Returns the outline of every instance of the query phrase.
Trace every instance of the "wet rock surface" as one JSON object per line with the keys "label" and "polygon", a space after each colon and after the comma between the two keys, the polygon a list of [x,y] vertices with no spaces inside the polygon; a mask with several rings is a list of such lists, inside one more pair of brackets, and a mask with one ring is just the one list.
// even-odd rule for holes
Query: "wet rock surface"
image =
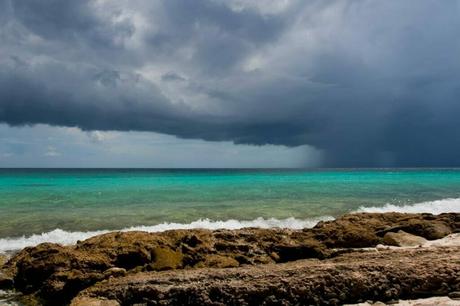
{"label": "wet rock surface", "polygon": [[[4,276],[13,280],[13,288],[26,294],[36,296],[49,304],[61,305],[69,301],[83,290],[99,282],[128,278],[143,273],[157,275],[160,271],[173,270],[183,273],[210,268],[214,269],[258,266],[262,264],[271,264],[270,267],[277,267],[276,263],[288,263],[298,260],[312,258],[320,260],[331,260],[336,257],[341,258],[347,249],[374,247],[385,242],[385,235],[402,231],[428,239],[437,239],[460,230],[460,214],[453,213],[440,215],[389,213],[381,214],[362,213],[343,216],[333,221],[321,222],[312,229],[297,230],[279,229],[260,229],[250,228],[238,230],[176,230],[159,233],[133,232],[115,232],[93,237],[72,246],[63,246],[51,243],[41,244],[35,247],[25,248],[8,261],[1,270]],[[270,290],[265,293],[271,295]]]}

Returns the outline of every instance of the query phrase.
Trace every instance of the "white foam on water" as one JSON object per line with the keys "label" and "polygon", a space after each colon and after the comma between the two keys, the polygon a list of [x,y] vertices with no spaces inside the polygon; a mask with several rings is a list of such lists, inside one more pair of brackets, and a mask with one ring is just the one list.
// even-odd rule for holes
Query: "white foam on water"
{"label": "white foam on water", "polygon": [[361,206],[356,212],[372,212],[379,213],[390,212],[413,213],[429,213],[436,214],[447,213],[451,212],[460,213],[460,198],[449,198],[445,199],[418,203],[407,205],[399,206],[401,205],[388,204],[378,207],[367,207]]}
{"label": "white foam on water", "polygon": [[[247,227],[270,228],[284,228],[295,229],[310,228],[320,221],[333,220],[334,218],[329,216],[326,216],[314,219],[304,219],[290,218],[282,219],[268,218],[270,219],[260,218],[246,221],[233,219],[222,221],[215,221],[208,219],[202,219],[189,223],[163,223],[151,226],[138,226],[122,229],[119,231],[135,231],[158,232],[175,229],[192,229],[201,228],[214,230],[217,229],[238,229]],[[65,245],[74,244],[79,240],[83,240],[98,235],[114,231],[112,230],[103,230],[83,232],[71,232],[60,229],[56,229],[49,232],[27,236],[11,238],[4,238],[0,239],[0,253],[4,253],[21,249],[30,246],[34,246],[41,243],[46,242],[60,243]],[[379,213],[388,212],[417,213],[428,213],[437,214],[451,212],[455,212],[460,213],[460,198],[449,198],[435,201],[418,203],[410,205],[402,205],[388,204],[378,207],[361,207],[355,212],[375,212]]]}
{"label": "white foam on water", "polygon": [[[334,217],[326,216],[315,219],[308,219],[304,220],[295,218],[277,219],[273,218],[265,219],[261,217],[253,220],[237,220],[233,219],[222,221],[213,221],[209,219],[202,219],[189,223],[163,223],[151,226],[138,226],[122,229],[119,231],[135,231],[158,232],[175,229],[194,229],[199,228],[215,230],[216,229],[238,229],[247,227],[268,228],[285,228],[294,229],[311,228],[320,221],[332,220]],[[34,246],[41,243],[46,242],[60,243],[65,245],[74,244],[79,240],[83,240],[94,236],[106,233],[112,231],[106,230],[79,232],[71,232],[60,229],[56,229],[45,233],[13,238],[4,238],[0,239],[0,253],[18,250],[30,246]]]}

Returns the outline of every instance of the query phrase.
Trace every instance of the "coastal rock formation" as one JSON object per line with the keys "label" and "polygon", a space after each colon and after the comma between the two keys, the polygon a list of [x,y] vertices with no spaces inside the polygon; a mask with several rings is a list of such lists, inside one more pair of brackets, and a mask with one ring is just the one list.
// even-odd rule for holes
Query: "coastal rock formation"
{"label": "coastal rock formation", "polygon": [[306,231],[315,233],[315,238],[323,242],[327,247],[338,248],[363,247],[375,246],[376,244],[383,243],[382,237],[388,232],[398,232],[399,230],[431,240],[442,238],[453,232],[460,232],[460,214],[453,213],[449,213],[437,215],[427,214],[382,213],[362,213],[358,214],[349,214],[332,221],[318,223],[313,229],[307,229]]}
{"label": "coastal rock formation", "polygon": [[106,280],[81,292],[72,302],[72,306],[81,305],[85,299],[92,298],[94,303],[98,300],[104,301],[110,305],[130,305],[134,304],[149,305],[324,305],[339,305],[369,300],[391,301],[401,298],[414,298],[437,295],[446,295],[460,289],[460,256],[459,247],[440,249],[415,249],[389,250],[381,252],[357,252],[340,255],[333,259],[319,260],[303,260],[281,264],[272,264],[226,269],[197,269],[189,270],[139,273],[121,278]]}
{"label": "coastal rock formation", "polygon": [[301,230],[248,228],[239,230],[175,230],[158,233],[138,232],[114,232],[94,237],[70,246],[46,243],[24,249],[11,258],[2,269],[6,278],[12,279],[14,288],[26,294],[36,296],[51,304],[56,300],[60,304],[69,301],[81,291],[99,282],[149,273],[156,276],[159,271],[188,269],[183,273],[201,268],[235,268],[243,266],[248,267],[263,264],[284,263],[302,259],[314,258],[320,260],[336,257],[353,248],[369,248],[385,242],[384,236],[390,233],[402,231],[428,239],[437,239],[460,230],[460,214],[453,213],[440,215],[389,213],[381,214],[361,213],[343,216],[333,221],[318,223],[314,228]]}
{"label": "coastal rock formation", "polygon": [[424,245],[427,241],[425,238],[407,233],[401,230],[397,232],[388,232],[384,235],[383,240],[386,245],[396,246],[400,247],[404,247],[419,246]]}

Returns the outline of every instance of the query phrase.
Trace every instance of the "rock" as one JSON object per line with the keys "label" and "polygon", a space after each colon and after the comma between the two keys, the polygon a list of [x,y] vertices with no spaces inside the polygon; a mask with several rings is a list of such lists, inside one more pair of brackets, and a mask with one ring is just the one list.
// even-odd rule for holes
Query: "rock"
{"label": "rock", "polygon": [[428,298],[424,298],[411,300],[400,300],[395,304],[391,304],[380,302],[370,302],[354,304],[347,304],[344,306],[383,306],[387,305],[408,306],[435,306],[439,305],[446,306],[459,306],[459,303],[446,297],[432,297]]}
{"label": "rock", "polygon": [[159,247],[152,250],[153,258],[152,262],[149,266],[149,270],[159,271],[180,268],[182,265],[183,255],[181,252]]}
{"label": "rock", "polygon": [[427,241],[425,238],[407,233],[401,230],[396,233],[394,232],[387,232],[383,238],[383,242],[387,245],[402,247],[407,247],[420,246],[426,243]]}
{"label": "rock", "polygon": [[239,267],[239,262],[235,259],[231,257],[214,254],[211,254],[206,257],[205,261],[204,261],[196,266],[196,267],[200,268],[204,267],[221,268]]}
{"label": "rock", "polygon": [[380,251],[383,250],[388,250],[389,248],[387,245],[379,244],[376,246],[376,249]]}
{"label": "rock", "polygon": [[11,299],[18,303],[17,304],[11,303],[13,304],[8,304],[6,305],[15,306],[38,306],[45,305],[46,303],[47,302],[38,298],[34,295],[23,295],[19,293],[18,293],[11,297],[13,298]]}
{"label": "rock", "polygon": [[0,271],[0,289],[12,289],[14,284],[14,281],[12,277],[7,275],[4,273]]}
{"label": "rock", "polygon": [[109,268],[111,265],[110,261],[96,253],[88,253],[50,243],[44,243],[32,248],[26,248],[15,256],[6,266],[14,274],[14,282],[15,288],[26,294],[34,293],[38,288],[42,289],[40,293],[45,299],[50,298],[60,299],[64,300],[72,296],[82,289],[104,278],[102,272]]}
{"label": "rock", "polygon": [[1,269],[3,265],[7,262],[8,258],[6,255],[4,255],[0,254],[0,269]]}
{"label": "rock", "polygon": [[270,255],[271,258],[277,262],[281,261],[280,260],[280,256],[275,252],[271,252]]}
{"label": "rock", "polygon": [[420,220],[415,219],[407,222],[407,225],[403,226],[401,229],[412,234],[424,237],[429,240],[440,239],[452,233],[453,232],[452,228],[445,223],[440,221],[432,221]]}
{"label": "rock", "polygon": [[[60,304],[68,302],[80,291],[108,278],[112,281],[123,276],[141,272],[196,268],[224,268],[293,261],[310,258],[323,259],[341,256],[349,251],[356,252],[353,248],[372,248],[384,242],[384,238],[387,233],[401,230],[430,240],[460,230],[460,214],[449,214],[433,215],[429,214],[377,213],[360,213],[345,215],[333,221],[321,222],[311,229],[296,230],[284,229],[266,229],[248,228],[236,230],[175,230],[158,233],[150,233],[138,231],[109,233],[93,237],[70,246],[47,243],[24,249],[12,257],[2,268],[5,274],[12,276],[15,289],[26,294],[34,294],[48,301],[59,300]],[[379,254],[388,251],[382,249]]]}
{"label": "rock", "polygon": [[448,294],[449,299],[450,298],[456,300],[460,300],[460,291],[455,291]]}
{"label": "rock", "polygon": [[388,232],[395,232],[402,230],[408,233],[422,237],[429,240],[439,239],[447,235],[460,230],[460,214],[454,213],[449,213],[437,215],[427,214],[384,213],[356,213],[342,216],[332,221],[320,222],[312,229],[316,239],[323,242],[326,246],[335,248],[364,247],[373,247],[382,242],[382,237]]}
{"label": "rock", "polygon": [[344,216],[333,221],[324,222],[316,225],[313,229],[316,240],[321,241],[329,248],[347,248],[370,247],[376,246],[381,240],[372,229],[365,226],[366,222],[362,215],[354,215]]}
{"label": "rock", "polygon": [[356,303],[367,300],[388,302],[395,301],[402,297],[409,299],[424,297],[425,292],[442,292],[446,286],[450,288],[458,285],[457,277],[460,273],[460,247],[455,247],[429,249],[425,248],[394,249],[380,252],[364,252],[348,253],[324,260],[301,260],[278,264],[258,265],[224,269],[210,268],[141,273],[130,275],[107,282],[101,282],[81,292],[79,296],[115,299],[123,305],[142,303],[149,305],[175,305],[179,304],[196,305],[339,305],[347,303]]}
{"label": "rock", "polygon": [[383,229],[378,231],[377,234],[382,236],[387,232],[397,232],[398,230],[402,230],[408,233],[423,237],[429,240],[433,240],[442,238],[452,233],[460,231],[460,222],[458,214],[452,213],[445,213],[440,215],[424,214],[403,214],[407,216],[392,224],[387,224]]}
{"label": "rock", "polygon": [[312,240],[307,240],[300,244],[288,245],[290,244],[281,244],[274,246],[274,250],[278,257],[277,262],[285,262],[308,258],[318,258],[322,259],[327,257],[328,253],[326,247],[318,241],[310,239]]}
{"label": "rock", "polygon": [[428,241],[428,242],[424,244],[424,247],[433,247],[452,246],[460,246],[460,233],[454,233],[440,239]]}
{"label": "rock", "polygon": [[104,276],[107,277],[116,277],[125,276],[127,272],[126,269],[117,267],[112,267],[103,272]]}
{"label": "rock", "polygon": [[120,304],[115,300],[111,300],[95,298],[87,297],[80,297],[82,298],[77,298],[73,300],[70,306],[120,306]]}

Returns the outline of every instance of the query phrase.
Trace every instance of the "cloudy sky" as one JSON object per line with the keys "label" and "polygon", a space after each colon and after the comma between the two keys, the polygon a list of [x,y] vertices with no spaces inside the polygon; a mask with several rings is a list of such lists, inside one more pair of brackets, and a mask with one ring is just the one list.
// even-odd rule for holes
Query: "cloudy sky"
{"label": "cloudy sky", "polygon": [[369,0],[306,1],[274,0],[253,1],[233,0],[93,0],[66,1],[58,0],[0,0],[0,166],[86,167],[261,167],[460,166],[460,2],[452,0],[387,1]]}

